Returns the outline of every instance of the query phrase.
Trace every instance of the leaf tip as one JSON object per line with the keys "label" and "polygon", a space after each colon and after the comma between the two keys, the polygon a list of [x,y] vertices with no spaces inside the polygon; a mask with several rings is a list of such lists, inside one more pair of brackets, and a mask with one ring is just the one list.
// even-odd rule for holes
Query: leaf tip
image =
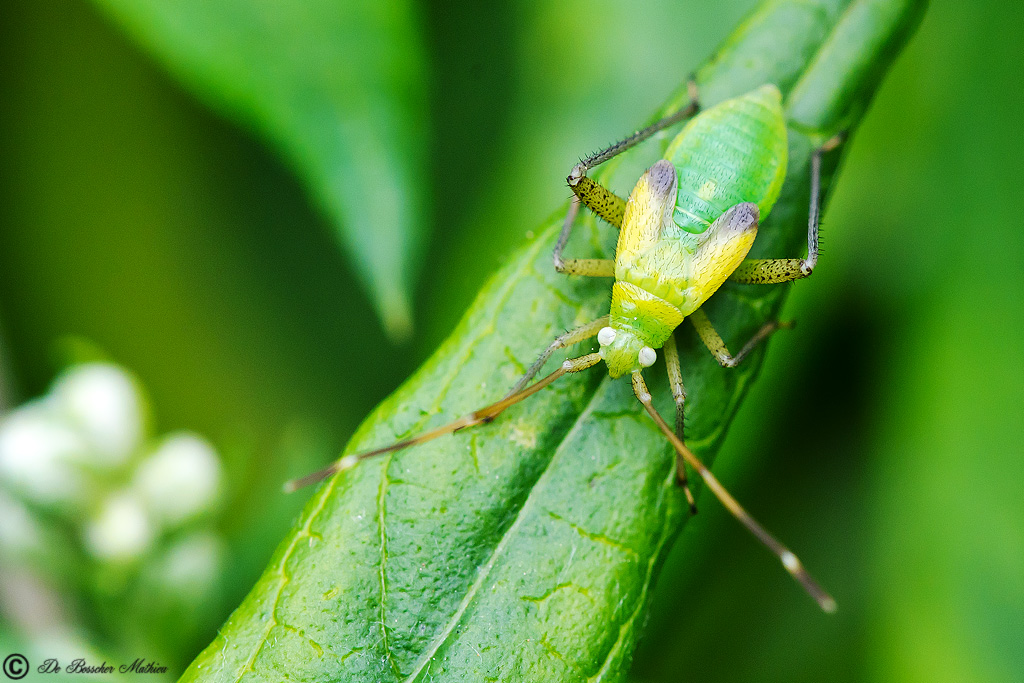
{"label": "leaf tip", "polygon": [[413,324],[411,304],[408,295],[397,290],[389,292],[382,292],[377,301],[378,311],[385,334],[393,344],[404,344],[411,339],[414,328]]}

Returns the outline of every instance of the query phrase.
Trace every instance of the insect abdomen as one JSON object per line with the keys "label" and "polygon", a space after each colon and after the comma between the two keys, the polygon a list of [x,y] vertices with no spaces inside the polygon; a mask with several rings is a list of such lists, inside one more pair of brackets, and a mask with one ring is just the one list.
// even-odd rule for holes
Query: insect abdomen
{"label": "insect abdomen", "polygon": [[777,198],[785,177],[787,150],[787,137],[780,92],[775,85],[765,85],[740,97],[725,101],[707,110],[690,122],[671,144],[665,156],[676,167],[679,180],[674,221],[678,227],[689,233],[702,233],[719,216],[734,205],[750,201],[758,205],[761,221],[766,218]]}

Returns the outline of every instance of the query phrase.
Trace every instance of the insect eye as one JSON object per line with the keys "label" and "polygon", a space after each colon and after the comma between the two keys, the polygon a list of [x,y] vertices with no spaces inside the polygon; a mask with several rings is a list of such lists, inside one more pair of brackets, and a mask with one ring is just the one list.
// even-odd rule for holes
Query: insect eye
{"label": "insect eye", "polygon": [[651,367],[655,362],[657,357],[655,350],[649,347],[645,346],[638,352],[638,360],[640,365],[644,367]]}
{"label": "insect eye", "polygon": [[610,327],[604,327],[598,332],[597,338],[600,345],[604,346],[612,344],[615,341],[616,333],[614,329]]}

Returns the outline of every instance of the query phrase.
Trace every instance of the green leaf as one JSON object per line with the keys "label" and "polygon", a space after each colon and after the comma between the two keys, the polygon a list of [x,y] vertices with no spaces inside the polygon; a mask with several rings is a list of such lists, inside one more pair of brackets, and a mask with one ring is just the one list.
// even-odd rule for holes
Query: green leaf
{"label": "green leaf", "polygon": [[415,283],[425,235],[427,106],[424,50],[420,42],[416,10],[410,1],[378,2],[372,0],[277,2],[262,0],[96,0],[177,76],[219,110],[256,128],[283,151],[333,222],[338,237],[372,297],[389,333],[400,338],[411,329],[410,290]]}
{"label": "green leaf", "polygon": [[[408,681],[501,680],[622,680],[646,614],[651,585],[669,545],[687,518],[668,447],[632,395],[628,381],[611,381],[597,370],[565,379],[508,411],[490,425],[364,463],[321,487],[253,590],[183,677],[190,681],[282,680]],[[765,82],[775,82],[788,94],[787,108],[801,113],[798,129],[791,130],[789,177],[776,209],[759,233],[755,256],[798,255],[805,240],[810,149],[833,134],[835,121],[852,130],[884,72],[923,10],[924,2],[895,0],[811,2],[798,0],[762,4],[699,72],[702,99],[707,105]],[[558,276],[549,259],[564,208],[490,280],[451,337],[409,381],[379,407],[352,439],[349,452],[389,442],[455,418],[503,394],[551,337],[607,311],[608,282]],[[677,333],[688,392],[688,444],[703,457],[711,459],[759,366],[763,350],[735,370],[720,369],[686,325]],[[726,285],[706,307],[728,343],[744,341],[766,320],[777,315],[786,288]],[[570,244],[570,254],[611,256],[614,230],[587,216]],[[672,405],[657,365],[648,374],[661,411]],[[794,585],[792,599],[814,607]],[[634,153],[652,162],[657,148]],[[827,188],[834,170],[834,157],[824,173]],[[685,101],[683,88],[666,109]],[[828,55],[854,55],[848,63]]]}

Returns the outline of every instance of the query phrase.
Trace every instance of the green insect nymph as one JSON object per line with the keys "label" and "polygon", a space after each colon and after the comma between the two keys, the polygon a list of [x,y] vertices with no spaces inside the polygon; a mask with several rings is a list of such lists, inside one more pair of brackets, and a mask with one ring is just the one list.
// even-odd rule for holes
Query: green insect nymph
{"label": "green insect nymph", "polygon": [[[661,348],[677,326],[703,304],[741,263],[754,242],[759,218],[766,217],[775,203],[785,176],[787,145],[780,91],[770,84],[741,97],[726,101],[691,120],[669,147],[663,160],[653,165],[640,179],[626,203],[616,250],[609,326],[600,332],[601,354],[613,378],[654,364],[655,350]],[[572,263],[562,263],[562,269],[572,273]]]}
{"label": "green insect nymph", "polygon": [[[835,611],[835,602],[806,571],[799,559],[752,518],[685,444],[683,437],[684,386],[673,331],[687,318],[721,366],[733,367],[782,324],[775,320],[764,325],[737,354],[732,355],[700,306],[728,279],[738,283],[765,284],[789,282],[810,275],[817,262],[821,156],[841,143],[841,135],[830,140],[812,154],[807,258],[746,259],[760,223],[768,216],[778,197],[786,175],[787,131],[780,90],[769,83],[699,113],[696,84],[690,83],[690,105],[575,165],[567,179],[575,195],[553,253],[555,270],[570,275],[614,278],[610,313],[554,339],[505,398],[446,425],[380,449],[346,456],[320,471],[286,485],[288,491],[352,467],[364,459],[419,444],[445,434],[493,420],[508,407],[539,391],[565,374],[582,371],[604,361],[612,378],[630,374],[634,393],[679,455],[678,478],[694,511],[696,506],[687,484],[687,466],[697,473],[726,508],[778,557],[780,561],[826,612]],[[663,156],[644,173],[626,201],[587,176],[588,171],[664,129],[688,119]],[[563,259],[562,255],[581,204],[620,230],[614,259]],[[655,409],[641,371],[655,364],[659,348],[663,351],[676,408],[676,424],[673,430]],[[532,381],[555,351],[596,336],[600,351],[565,360],[558,369],[537,382]]]}

